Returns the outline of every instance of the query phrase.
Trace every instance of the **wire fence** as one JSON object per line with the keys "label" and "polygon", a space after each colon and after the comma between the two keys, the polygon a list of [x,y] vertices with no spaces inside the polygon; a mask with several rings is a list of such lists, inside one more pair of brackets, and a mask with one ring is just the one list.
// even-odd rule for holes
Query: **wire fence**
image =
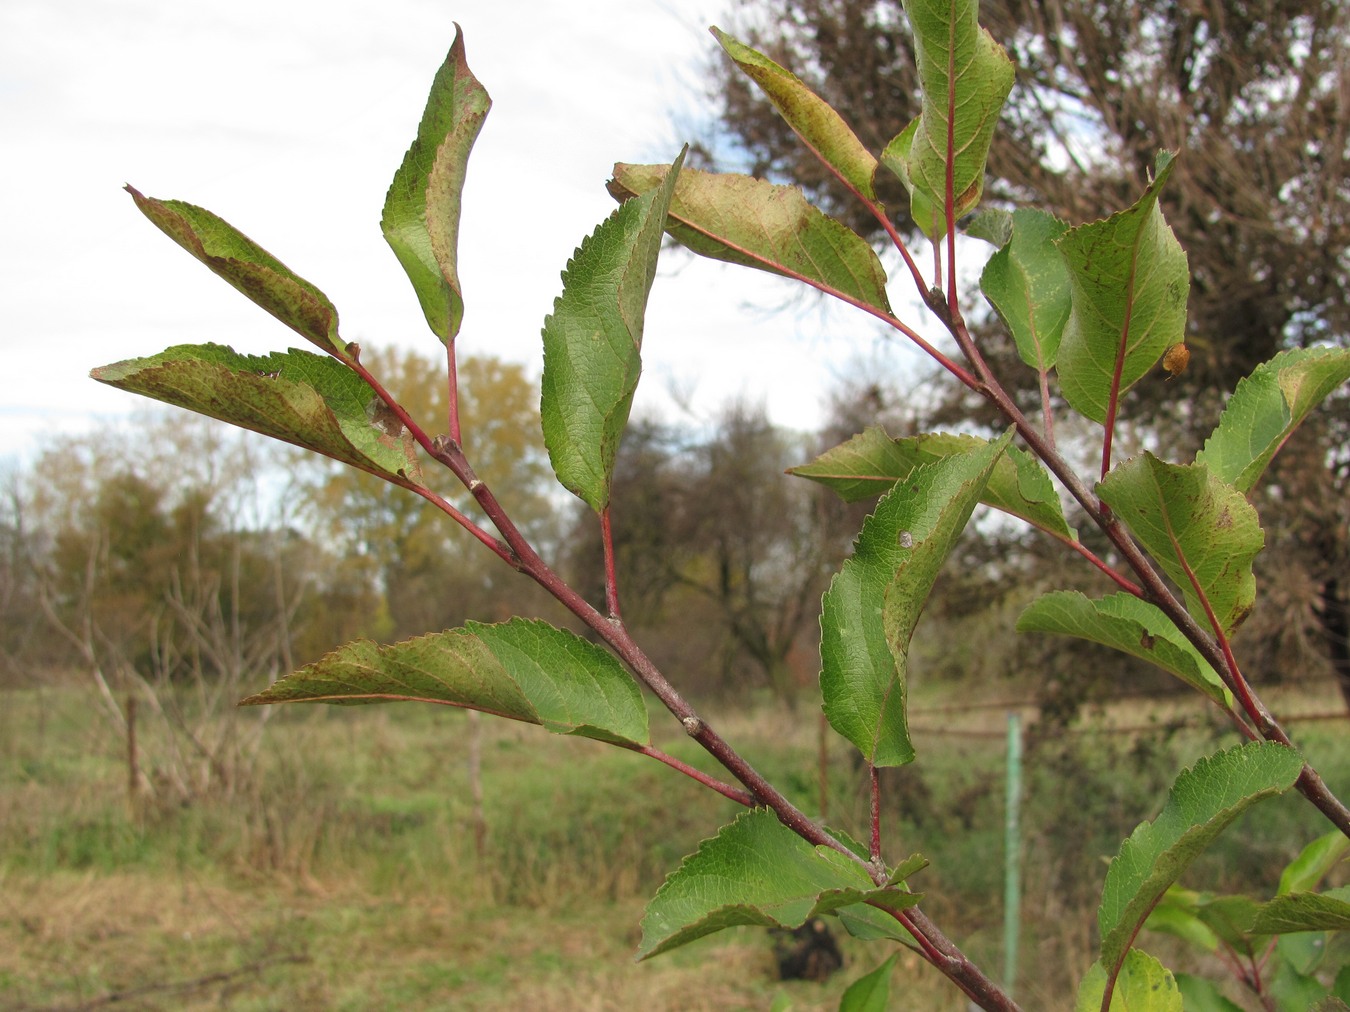
{"label": "wire fence", "polygon": [[[1003,727],[965,727],[925,723],[924,718],[939,715],[954,715],[994,711],[1021,715],[1038,714],[1046,704],[1030,699],[931,705],[914,705],[911,710],[910,733],[921,735],[991,739],[1002,739],[1007,735]],[[1151,733],[1167,733],[1186,728],[1201,728],[1213,725],[1213,717],[1204,711],[1185,714],[1157,715],[1147,722],[1056,728],[1056,734],[1088,736],[1107,735],[1137,735]],[[1345,721],[1350,720],[1350,709],[1319,709],[1303,712],[1279,713],[1278,718],[1282,725]],[[1144,693],[1134,693],[1093,700],[1090,705],[1093,709],[1132,702],[1158,702],[1157,697]]]}

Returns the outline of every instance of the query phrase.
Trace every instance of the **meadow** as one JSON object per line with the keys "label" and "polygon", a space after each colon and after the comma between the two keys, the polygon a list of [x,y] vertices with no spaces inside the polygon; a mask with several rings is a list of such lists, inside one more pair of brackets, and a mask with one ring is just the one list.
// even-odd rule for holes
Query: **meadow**
{"label": "meadow", "polygon": [[[846,969],[825,982],[778,981],[768,932],[738,928],[641,964],[632,961],[645,901],[683,857],[736,813],[736,806],[637,754],[504,721],[482,721],[485,838],[478,853],[468,778],[467,717],[452,708],[405,706],[284,708],[273,715],[255,759],[188,804],[129,799],[125,741],[97,710],[91,689],[69,682],[0,692],[0,1009],[499,1009],[833,1009],[848,981],[878,964],[887,953],[843,937]],[[1029,734],[1023,814],[1023,930],[1017,995],[1028,1008],[1064,1007],[1077,976],[1092,959],[1091,924],[1106,861],[1135,823],[1156,814],[1177,764],[1231,742],[1224,727],[1180,719],[1167,705],[1132,702],[1088,713],[1072,733]],[[1001,965],[1003,845],[1003,710],[950,710],[960,692],[918,692],[912,717],[922,760],[886,782],[886,815],[906,847],[935,861],[913,884],[934,892],[930,911],[979,960]],[[1184,880],[1194,888],[1272,890],[1280,868],[1320,827],[1310,806],[1294,795],[1255,808]],[[722,730],[808,810],[819,810],[818,721],[806,703],[796,715],[767,700],[721,718]],[[906,952],[895,970],[894,1008],[939,1010],[964,1008],[946,981]],[[841,739],[829,744],[828,803],[832,822],[855,831],[865,824],[858,771]],[[1335,788],[1350,788],[1343,719],[1296,724],[1303,745]],[[139,762],[152,783],[164,732],[150,717],[142,721]],[[653,714],[658,743],[679,758],[706,767],[697,748]],[[1215,972],[1153,935],[1142,943],[1181,969]],[[1276,702],[1286,712],[1334,711],[1336,698],[1305,694]]]}

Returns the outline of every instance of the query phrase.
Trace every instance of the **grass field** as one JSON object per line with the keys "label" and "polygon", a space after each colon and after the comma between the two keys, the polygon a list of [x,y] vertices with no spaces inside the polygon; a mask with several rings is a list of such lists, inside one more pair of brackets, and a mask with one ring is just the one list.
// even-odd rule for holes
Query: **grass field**
{"label": "grass field", "polygon": [[[276,713],[254,767],[185,805],[128,804],[125,744],[80,687],[5,692],[0,710],[0,1008],[463,1009],[667,1009],[834,1008],[846,984],[889,954],[845,938],[846,971],[823,983],[777,981],[767,933],[736,929],[639,965],[632,960],[645,901],[679,860],[736,813],[735,806],[638,755],[504,721],[483,721],[486,849],[475,854],[464,713],[435,707],[297,708]],[[1134,824],[1157,813],[1176,764],[1232,741],[1207,728],[1169,729],[1168,713],[1135,706],[1092,722],[1099,732],[1114,722],[1156,728],[1144,734],[1061,736],[1029,747],[1024,815],[1024,925],[1019,995],[1030,1009],[1064,1007],[1074,980],[1092,958],[1092,928],[1103,863]],[[935,862],[913,885],[931,892],[925,908],[988,970],[1001,967],[1003,772],[1002,712],[950,716],[936,697],[914,704],[922,762],[889,779],[886,798],[890,858],[919,849]],[[1258,808],[1197,865],[1189,884],[1265,890],[1300,844],[1323,830],[1309,805],[1289,796]],[[724,733],[809,811],[817,808],[816,717],[767,706],[718,721]],[[942,978],[906,952],[896,971],[896,1009],[960,1010],[966,1005]],[[860,776],[838,740],[831,747],[831,820],[854,832],[863,828]],[[1332,787],[1350,794],[1350,760],[1341,723],[1298,728]],[[150,777],[166,743],[150,719],[142,731],[142,763]],[[662,746],[687,761],[705,764],[687,739],[655,720]],[[1305,700],[1294,708],[1334,707],[1333,700]]]}

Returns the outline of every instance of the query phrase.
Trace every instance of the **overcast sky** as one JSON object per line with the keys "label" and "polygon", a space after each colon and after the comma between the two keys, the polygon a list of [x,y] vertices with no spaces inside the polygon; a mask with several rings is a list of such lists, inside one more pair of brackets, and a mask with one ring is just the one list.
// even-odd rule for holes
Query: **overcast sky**
{"label": "overcast sky", "polygon": [[[237,0],[221,5],[142,0],[6,0],[0,7],[0,127],[6,142],[0,205],[0,338],[6,382],[0,404],[0,457],[31,459],[48,433],[81,431],[148,402],[90,381],[89,368],[184,343],[219,342],[249,354],[307,344],[202,267],[143,218],[120,187],[128,182],[150,196],[188,200],[221,215],[326,293],[338,308],[347,340],[437,349],[410,287],[377,226],[387,185],[416,129],[432,78],[461,24],[469,65],[495,101],[470,160],[460,241],[460,272],[467,305],[460,354],[494,354],[540,368],[540,325],[562,287],[558,276],[578,242],[614,209],[604,187],[614,161],[671,161],[689,128],[708,113],[699,71],[717,50],[706,26],[725,22],[725,0],[593,0],[583,5],[531,0],[381,0]],[[859,362],[892,356],[868,318],[847,308],[823,312],[813,300],[777,313],[795,291],[777,278],[665,255],[648,312],[644,378],[635,409],[677,417],[681,398],[705,419],[733,395],[764,400],[777,421],[805,429],[820,420],[824,388]]]}

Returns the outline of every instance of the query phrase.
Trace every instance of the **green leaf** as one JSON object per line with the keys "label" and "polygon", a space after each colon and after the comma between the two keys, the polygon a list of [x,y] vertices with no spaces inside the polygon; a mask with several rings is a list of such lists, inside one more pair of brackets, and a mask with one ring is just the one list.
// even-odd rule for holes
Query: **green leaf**
{"label": "green leaf", "polygon": [[825,715],[836,731],[853,743],[874,766],[894,766],[913,761],[914,751],[908,733],[905,702],[909,640],[943,562],[960,536],[1012,434],[1011,429],[998,439],[917,467],[880,500],[875,511],[865,522],[852,555],[834,578],[822,602],[821,683]]}
{"label": "green leaf", "polygon": [[572,734],[620,744],[646,744],[649,739],[647,711],[634,681],[612,655],[576,635],[539,621],[517,618],[494,626],[469,621],[464,627],[383,646],[364,640],[352,642],[273,684],[269,689],[242,700],[240,705],[300,702],[359,704],[393,701],[420,701],[464,707],[540,725],[555,733]]}
{"label": "green leaf", "polygon": [[544,439],[552,465],[561,483],[599,513],[608,505],[616,457],[641,372],[641,350],[646,304],[654,278],[668,206],[685,155],[681,152],[661,186],[620,206],[576,251],[563,276],[564,288],[543,328],[544,368],[541,384],[541,413]]}
{"label": "green leaf", "polygon": [[1258,900],[1242,895],[1223,895],[1205,899],[1196,906],[1197,915],[1205,925],[1221,942],[1235,953],[1245,957],[1255,957],[1258,945],[1247,929],[1260,907]]}
{"label": "green leaf", "polygon": [[[719,174],[687,169],[681,171],[671,203],[667,231],[678,241],[699,255],[795,278],[851,302],[889,315],[891,311],[885,289],[886,275],[873,247],[850,229],[820,212],[795,188],[775,185],[738,174]],[[608,188],[620,202],[660,185],[666,174],[667,166],[618,164]]]}
{"label": "green leaf", "polygon": [[852,983],[843,994],[839,1007],[839,1012],[886,1012],[889,1005],[891,975],[898,956],[896,952],[875,969]]}
{"label": "green leaf", "polygon": [[[892,439],[881,427],[869,427],[862,432],[819,456],[811,463],[789,469],[789,473],[825,484],[850,503],[881,495],[918,466],[967,451],[988,442],[975,436],[940,433]],[[1077,537],[1064,520],[1062,505],[1049,476],[1041,463],[1024,451],[1011,445],[995,466],[981,500],[985,504],[1019,518],[1054,535],[1068,539]]]}
{"label": "green leaf", "polygon": [[893,940],[912,945],[918,944],[915,938],[892,916],[874,907],[864,904],[857,904],[841,908],[836,913],[841,924],[851,936],[864,941]]}
{"label": "green leaf", "polygon": [[[904,884],[909,878],[927,868],[930,863],[927,858],[920,853],[915,853],[891,869],[888,875],[887,882],[891,885]],[[859,850],[860,856],[866,856],[866,850]],[[838,837],[844,834],[832,831]]]}
{"label": "green leaf", "polygon": [[1013,212],[1010,241],[989,258],[981,277],[981,290],[1008,326],[1023,361],[1036,370],[1046,371],[1054,365],[1062,333],[1070,313],[1071,293],[1068,269],[1054,241],[1067,231],[1068,225],[1046,212],[1029,209]]}
{"label": "green leaf", "polygon": [[1313,890],[1326,874],[1350,852],[1350,839],[1338,830],[1334,830],[1309,843],[1291,863],[1282,871],[1277,896],[1295,892],[1305,892]]}
{"label": "green leaf", "polygon": [[744,813],[697,849],[668,878],[649,903],[642,923],[643,937],[638,953],[639,960],[656,955],[717,931],[737,925],[757,925],[795,929],[811,918],[857,903],[875,902],[897,911],[917,904],[920,895],[891,888],[877,888],[861,865],[828,846],[815,847],[784,826],[766,809],[755,809]]}
{"label": "green leaf", "polygon": [[1332,996],[1344,1003],[1350,1003],[1350,964],[1341,968],[1335,978],[1332,989]]}
{"label": "green leaf", "polygon": [[[1301,972],[1285,959],[1277,959],[1273,974],[1263,972],[1263,979],[1269,994],[1275,997],[1280,1012],[1338,1012],[1344,1007],[1335,998],[1329,998],[1327,986],[1314,976]],[[1277,949],[1282,949],[1283,945],[1277,945]]]}
{"label": "green leaf", "polygon": [[1004,102],[1015,80],[1014,66],[1001,46],[978,23],[978,0],[905,0],[904,7],[912,25],[922,100],[920,116],[883,152],[882,161],[903,181],[911,194],[911,213],[917,226],[933,240],[947,232],[945,215],[949,145],[955,157],[952,172],[955,219],[976,208],[982,195],[988,149]]}
{"label": "green leaf", "polygon": [[354,371],[332,358],[295,349],[266,356],[244,356],[225,346],[210,344],[198,346],[177,346],[151,357],[120,362],[91,370],[91,376],[100,382],[185,408],[313,450],[378,475],[416,474],[415,461],[400,438],[403,429],[368,385]]}
{"label": "green leaf", "polygon": [[1183,591],[1189,611],[1202,625],[1210,626],[1199,595],[1207,599],[1225,635],[1231,635],[1252,610],[1256,595],[1252,561],[1265,544],[1257,513],[1239,490],[1215,477],[1204,464],[1172,465],[1147,452],[1117,465],[1098,486],[1099,494],[1164,571]]}
{"label": "green leaf", "polygon": [[713,26],[711,32],[739,68],[758,85],[793,130],[824,163],[832,167],[847,184],[867,198],[874,200],[873,178],[878,162],[836,111],[812,91],[796,76],[767,57]]}
{"label": "green leaf", "polygon": [[[1300,974],[1315,974],[1323,962],[1327,954],[1327,944],[1330,932],[1322,930],[1285,933],[1276,937],[1274,959]],[[1261,940],[1268,943],[1270,936],[1262,935]]]}
{"label": "green leaf", "polygon": [[973,215],[966,221],[963,230],[967,236],[983,240],[993,245],[997,250],[1007,245],[1011,238],[1013,227],[1013,213],[1000,208],[986,208]]}
{"label": "green leaf", "polygon": [[1350,349],[1324,347],[1287,350],[1261,365],[1239,382],[1220,419],[1219,424],[1195,459],[1208,465],[1213,473],[1246,494],[1254,487],[1277,452],[1302,421],[1324,399],[1350,377]]}
{"label": "green leaf", "polygon": [[470,151],[492,104],[488,94],[466,65],[462,32],[456,24],[456,37],[445,61],[437,73],[416,135],[391,183],[382,213],[381,229],[413,285],[429,327],[443,343],[453,340],[461,326],[464,306],[456,264],[462,190]]}
{"label": "green leaf", "polygon": [[1067,635],[1099,643],[1141,659],[1173,674],[1189,685],[1225,706],[1231,704],[1231,696],[1214,670],[1164,613],[1152,604],[1122,592],[1095,601],[1076,591],[1060,591],[1046,594],[1032,602],[1018,618],[1018,632],[1038,632]]}
{"label": "green leaf", "polygon": [[1350,887],[1342,887],[1321,893],[1295,892],[1279,896],[1261,906],[1249,927],[1250,933],[1268,935],[1314,931],[1339,931],[1350,930]]}
{"label": "green leaf", "polygon": [[1199,915],[1201,895],[1173,884],[1150,912],[1144,924],[1145,929],[1171,935],[1207,952],[1216,952],[1220,939]]}
{"label": "green leaf", "polygon": [[[1127,955],[1114,984],[1109,1008],[1110,1012],[1183,1012],[1182,997],[1176,981],[1171,973],[1155,958],[1139,950],[1131,950]],[[1101,1012],[1108,976],[1101,963],[1094,963],[1081,982],[1075,1006],[1076,1012]]]}
{"label": "green leaf", "polygon": [[[858,903],[839,908],[834,912],[850,935],[865,940],[890,939],[913,945],[919,944],[913,935],[893,916],[885,911],[864,903]],[[908,879],[928,866],[928,861],[922,854],[914,854],[891,870],[886,883],[893,886],[903,885]],[[831,830],[834,834],[865,859],[868,855],[867,848],[841,833]]]}
{"label": "green leaf", "polygon": [[1300,774],[1304,762],[1296,750],[1272,742],[1246,744],[1202,759],[1178,775],[1163,809],[1156,821],[1141,823],[1124,843],[1108,870],[1098,913],[1102,966],[1115,966],[1124,955],[1137,930],[1157,900],[1209,843],[1251,805],[1289,789]]}
{"label": "green leaf", "polygon": [[1121,395],[1150,370],[1168,347],[1184,339],[1189,281],[1187,258],[1161,213],[1157,199],[1175,163],[1170,153],[1159,154],[1155,177],[1137,204],[1104,220],[1072,228],[1057,241],[1070,272],[1073,302],[1056,361],[1062,391],[1070,406],[1093,421],[1104,422],[1112,399]]}
{"label": "green leaf", "polygon": [[1186,1012],[1243,1012],[1242,1008],[1223,996],[1217,986],[1207,979],[1187,974],[1178,973],[1175,978],[1181,994]]}
{"label": "green leaf", "polygon": [[268,252],[223,220],[205,209],[177,200],[163,201],[145,196],[128,184],[126,188],[138,207],[156,226],[210,269],[263,309],[325,351],[346,357],[345,344],[338,335],[338,314],[333,305],[319,289],[293,272]]}

